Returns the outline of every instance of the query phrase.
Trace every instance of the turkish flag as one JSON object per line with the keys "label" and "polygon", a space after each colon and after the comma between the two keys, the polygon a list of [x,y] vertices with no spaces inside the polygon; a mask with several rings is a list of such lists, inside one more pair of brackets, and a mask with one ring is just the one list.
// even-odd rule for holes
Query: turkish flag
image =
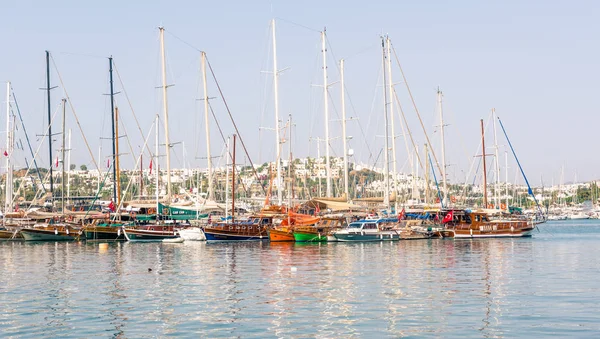
{"label": "turkish flag", "polygon": [[443,217],[442,223],[447,223],[453,220],[453,212],[452,210],[448,212],[444,218]]}
{"label": "turkish flag", "polygon": [[152,173],[153,165],[153,161],[151,160],[149,164],[150,176]]}
{"label": "turkish flag", "polygon": [[5,149],[4,154],[4,156],[8,157],[8,153]]}
{"label": "turkish flag", "polygon": [[113,212],[115,211],[115,206],[113,201],[111,200],[108,206],[108,207],[112,213]]}
{"label": "turkish flag", "polygon": [[403,208],[401,212],[398,216],[398,221],[404,220],[405,216],[405,209]]}

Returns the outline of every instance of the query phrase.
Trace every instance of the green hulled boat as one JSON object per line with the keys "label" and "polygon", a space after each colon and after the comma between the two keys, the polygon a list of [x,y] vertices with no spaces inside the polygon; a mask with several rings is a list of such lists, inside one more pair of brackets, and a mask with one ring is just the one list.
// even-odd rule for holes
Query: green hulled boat
{"label": "green hulled boat", "polygon": [[328,242],[328,235],[330,235],[336,230],[343,228],[345,223],[345,218],[341,217],[323,217],[318,223],[313,226],[306,226],[296,227],[293,234],[296,242]]}

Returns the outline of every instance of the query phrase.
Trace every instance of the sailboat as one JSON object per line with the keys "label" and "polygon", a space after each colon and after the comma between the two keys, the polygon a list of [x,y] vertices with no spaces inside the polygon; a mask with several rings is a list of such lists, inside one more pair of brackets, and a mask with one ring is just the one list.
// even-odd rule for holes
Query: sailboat
{"label": "sailboat", "polygon": [[[184,239],[180,236],[179,232],[174,223],[168,224],[160,220],[160,205],[158,193],[159,191],[158,182],[159,171],[157,169],[156,174],[156,210],[157,216],[155,224],[151,224],[132,227],[123,227],[123,231],[127,241],[138,242],[158,241],[171,242],[182,242]],[[166,71],[166,62],[164,44],[164,27],[159,27],[162,59],[162,72],[163,106],[165,137],[165,141],[167,168],[167,203],[171,203],[171,183],[170,160],[170,148],[171,146],[169,138],[168,117],[167,86]],[[158,161],[158,131],[159,127],[157,114],[155,126],[156,132],[156,156]]]}
{"label": "sailboat", "polygon": [[[120,204],[119,174],[118,135],[118,110],[114,105],[113,69],[113,59],[109,56],[109,71],[111,111],[112,131],[112,141],[113,157],[112,161],[113,173],[113,199],[111,202],[111,211]],[[107,241],[126,241],[125,236],[121,229],[123,224],[118,222],[95,220],[92,224],[88,225],[84,228],[85,239],[89,241],[94,241],[98,240]]]}
{"label": "sailboat", "polygon": [[[444,214],[442,221],[445,226],[444,235],[456,238],[487,238],[510,237],[526,237],[531,236],[535,226],[534,221],[525,219],[513,218],[490,220],[487,213],[484,211],[450,210]],[[482,152],[483,172],[483,206],[487,208],[487,187],[485,141],[484,121],[481,119]]]}
{"label": "sailboat", "polygon": [[[26,241],[69,241],[78,240],[82,233],[80,229],[73,227],[74,225],[64,221],[64,215],[55,215],[44,222],[34,225],[33,228],[25,228],[20,231]],[[50,85],[50,56],[49,51],[46,51],[46,80],[47,88],[45,88],[47,92],[48,116],[48,133],[49,147],[50,169],[50,192],[54,201],[53,188],[52,163],[53,159],[52,154],[52,135],[51,128],[52,122],[50,96],[50,91],[52,88]],[[63,99],[62,103],[63,107],[63,145],[62,149],[63,157],[63,178],[64,176],[64,127],[65,121],[66,99]],[[62,194],[64,195],[64,179]],[[64,198],[62,205],[64,208]]]}
{"label": "sailboat", "polygon": [[232,215],[230,220],[216,223],[205,227],[204,231],[207,241],[211,242],[218,241],[240,241],[269,240],[268,230],[273,223],[273,216],[261,215],[254,216],[246,221],[237,221],[235,218],[235,180],[236,136],[234,133],[233,138],[232,167],[233,167],[232,176],[232,198],[231,207]]}

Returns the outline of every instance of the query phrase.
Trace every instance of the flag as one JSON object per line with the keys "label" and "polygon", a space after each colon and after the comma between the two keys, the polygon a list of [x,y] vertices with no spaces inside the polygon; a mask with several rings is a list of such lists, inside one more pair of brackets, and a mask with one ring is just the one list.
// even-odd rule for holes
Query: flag
{"label": "flag", "polygon": [[107,163],[106,167],[109,168],[110,166],[110,159],[107,159]]}
{"label": "flag", "polygon": [[439,221],[439,214],[436,213],[434,218],[434,222],[435,220],[436,222]]}
{"label": "flag", "polygon": [[4,156],[8,157],[8,153],[6,149],[4,152]]}
{"label": "flag", "polygon": [[404,207],[398,216],[398,221],[400,221],[404,220],[405,216],[405,210]]}
{"label": "flag", "polygon": [[56,158],[55,167],[57,167],[58,169],[59,165],[59,161],[58,157]]}
{"label": "flag", "polygon": [[115,211],[115,206],[113,201],[111,200],[108,206],[108,207],[112,213],[113,212]]}
{"label": "flag", "polygon": [[152,173],[153,165],[153,161],[151,160],[149,164],[150,176]]}
{"label": "flag", "polygon": [[445,223],[447,223],[453,220],[453,211],[451,211],[453,210],[449,211],[443,219],[442,221],[443,225]]}

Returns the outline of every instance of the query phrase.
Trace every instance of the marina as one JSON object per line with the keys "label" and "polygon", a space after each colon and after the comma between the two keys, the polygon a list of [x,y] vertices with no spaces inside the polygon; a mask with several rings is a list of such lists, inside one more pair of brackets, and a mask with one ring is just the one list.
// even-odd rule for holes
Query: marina
{"label": "marina", "polygon": [[599,256],[600,224],[596,221],[557,221],[541,225],[533,237],[478,240],[439,240],[348,243],[305,243],[233,242],[225,243],[185,242],[181,244],[115,242],[104,248],[96,243],[74,242],[0,242],[0,287],[2,303],[7,306],[0,315],[4,336],[26,338],[86,337],[99,335],[141,338],[175,336],[222,337],[239,336],[247,338],[272,337],[302,338],[307,337],[489,337],[594,337],[599,331],[600,293],[596,287],[597,261],[588,259]]}

